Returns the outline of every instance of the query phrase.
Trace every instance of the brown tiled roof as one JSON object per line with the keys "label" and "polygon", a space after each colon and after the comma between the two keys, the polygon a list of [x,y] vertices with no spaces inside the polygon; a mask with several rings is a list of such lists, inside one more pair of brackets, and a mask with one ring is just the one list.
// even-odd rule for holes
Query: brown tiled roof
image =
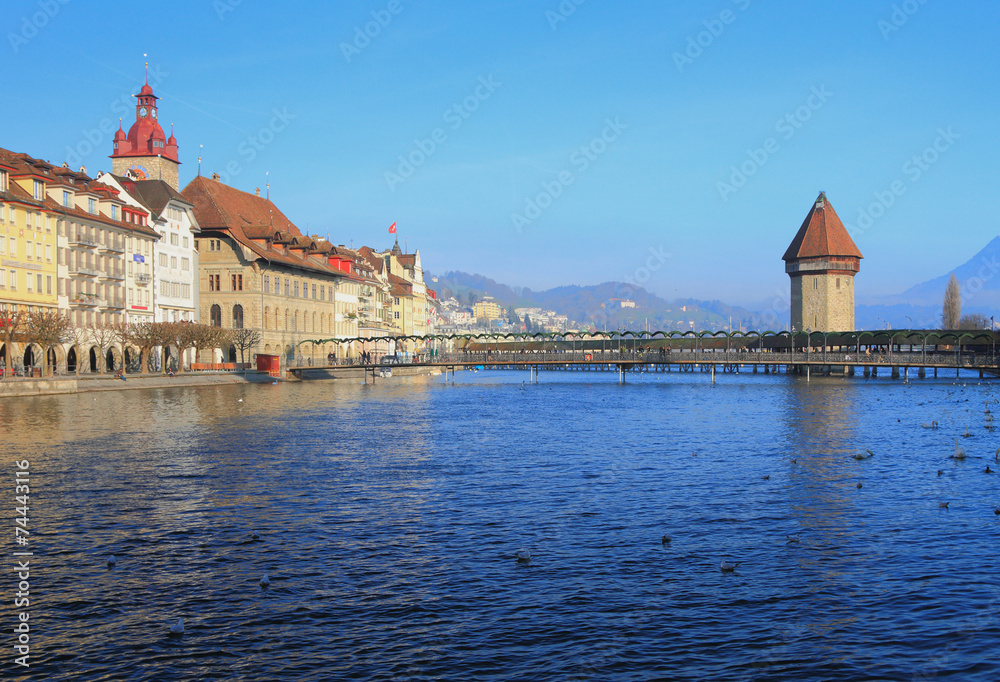
{"label": "brown tiled roof", "polygon": [[[96,181],[83,172],[77,172],[66,168],[58,167],[24,153],[17,153],[0,147],[0,162],[12,169],[11,174],[12,178],[23,176],[37,176],[50,185],[71,187],[75,192],[116,199],[119,193],[117,189]],[[51,199],[47,194],[43,200],[36,200],[15,182],[9,182],[9,198],[69,217],[105,224],[116,228],[157,238],[161,236],[150,226],[144,226],[122,220],[116,220],[103,213],[92,214],[75,206],[67,207]]]}
{"label": "brown tiled roof", "polygon": [[182,190],[181,196],[195,207],[195,214],[202,229],[223,229],[237,227],[269,225],[278,230],[302,237],[302,233],[269,199],[245,192],[229,186],[219,181],[198,176]]}
{"label": "brown tiled roof", "polygon": [[826,198],[825,194],[821,192],[802,225],[782,258],[786,261],[806,258],[833,257],[846,257],[863,258],[832,206]]}
{"label": "brown tiled roof", "polygon": [[[305,235],[268,199],[244,192],[218,181],[199,176],[183,189],[180,195],[194,206],[194,214],[202,231],[211,230],[223,231],[262,259],[290,267],[308,270],[338,277],[352,278],[349,274],[329,264],[328,255],[337,255],[337,249],[324,240],[317,241]],[[280,249],[272,249],[253,240],[266,240],[270,243],[281,245]],[[324,258],[318,259],[313,254],[322,254]]]}

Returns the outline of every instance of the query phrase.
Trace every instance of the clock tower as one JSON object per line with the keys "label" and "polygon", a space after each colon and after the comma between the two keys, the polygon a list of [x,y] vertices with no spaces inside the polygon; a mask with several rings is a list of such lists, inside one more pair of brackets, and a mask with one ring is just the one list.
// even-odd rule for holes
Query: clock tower
{"label": "clock tower", "polygon": [[177,142],[172,132],[169,138],[165,138],[163,130],[158,121],[157,99],[147,81],[137,95],[136,118],[127,135],[121,126],[114,136],[112,159],[112,173],[122,177],[131,177],[138,180],[162,180],[179,192],[179,183]]}

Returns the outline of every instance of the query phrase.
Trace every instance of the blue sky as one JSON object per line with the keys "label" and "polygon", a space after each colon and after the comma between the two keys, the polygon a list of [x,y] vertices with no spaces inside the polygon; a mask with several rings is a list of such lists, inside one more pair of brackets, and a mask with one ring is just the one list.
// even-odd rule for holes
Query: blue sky
{"label": "blue sky", "polygon": [[742,0],[612,3],[599,0],[510,0],[487,3],[408,0],[288,4],[232,0],[162,3],[10,0],[4,13],[5,106],[0,107],[0,146],[57,162],[83,163],[91,173],[110,168],[111,135],[100,128],[134,121],[134,99],[147,58],[163,124],[172,123],[180,146],[182,187],[196,174],[200,153],[203,174],[222,173],[231,185],[249,191],[270,181],[272,199],[303,230],[346,244],[385,246],[392,221],[431,271],[460,269],[535,288],[629,279],[667,297],[690,296],[748,304],[788,293],[781,256],[820,190],[824,190],[866,256],[856,283],[859,299],[901,291],[962,263],[997,234],[996,184],[1000,117],[997,45],[1000,9],[994,3],[934,0],[821,2]]}

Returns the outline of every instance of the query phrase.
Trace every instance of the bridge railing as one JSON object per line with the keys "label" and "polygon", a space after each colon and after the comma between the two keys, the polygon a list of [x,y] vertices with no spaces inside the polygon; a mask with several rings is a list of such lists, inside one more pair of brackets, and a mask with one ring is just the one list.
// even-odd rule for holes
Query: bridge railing
{"label": "bridge railing", "polygon": [[818,350],[772,351],[696,351],[672,352],[616,350],[612,351],[586,351],[462,352],[443,354],[434,358],[435,362],[502,364],[562,363],[569,364],[665,364],[669,363],[700,364],[805,364],[901,366],[919,367],[924,366],[976,368],[997,367],[997,358],[991,353],[940,351],[930,352],[914,351],[870,353],[834,352]]}

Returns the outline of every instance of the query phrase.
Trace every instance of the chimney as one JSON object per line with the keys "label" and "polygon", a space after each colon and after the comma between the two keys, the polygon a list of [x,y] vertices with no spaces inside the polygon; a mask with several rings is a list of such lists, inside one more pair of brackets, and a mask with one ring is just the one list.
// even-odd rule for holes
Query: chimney
{"label": "chimney", "polygon": [[261,188],[257,187],[255,189],[255,195],[258,197],[260,197],[260,189]]}
{"label": "chimney", "polygon": [[219,181],[220,179],[220,175],[217,173],[213,173],[212,176],[212,180]]}

